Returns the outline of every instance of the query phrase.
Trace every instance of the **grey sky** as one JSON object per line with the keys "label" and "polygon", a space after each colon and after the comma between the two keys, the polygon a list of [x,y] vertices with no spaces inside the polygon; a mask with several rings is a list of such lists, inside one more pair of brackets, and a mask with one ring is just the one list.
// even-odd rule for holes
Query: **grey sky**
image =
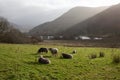
{"label": "grey sky", "polygon": [[8,20],[17,24],[20,25],[27,27],[33,27],[47,21],[53,20],[54,19],[61,15],[69,9],[76,6],[83,6],[94,7],[103,6],[107,6],[115,4],[120,3],[120,0],[0,0],[0,16],[2,16],[8,19]]}

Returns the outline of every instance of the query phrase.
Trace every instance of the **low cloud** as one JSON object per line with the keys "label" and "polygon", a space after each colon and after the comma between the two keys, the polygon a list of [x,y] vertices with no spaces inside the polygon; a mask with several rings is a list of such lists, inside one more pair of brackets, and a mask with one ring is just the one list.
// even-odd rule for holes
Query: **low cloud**
{"label": "low cloud", "polygon": [[0,16],[2,16],[6,18],[10,21],[19,25],[21,25],[25,27],[29,27],[30,28],[45,22],[48,21],[54,20],[56,18],[61,15],[69,9],[76,6],[99,6],[104,5],[102,6],[116,4],[120,2],[119,0],[105,0],[107,1],[101,0],[0,0]]}

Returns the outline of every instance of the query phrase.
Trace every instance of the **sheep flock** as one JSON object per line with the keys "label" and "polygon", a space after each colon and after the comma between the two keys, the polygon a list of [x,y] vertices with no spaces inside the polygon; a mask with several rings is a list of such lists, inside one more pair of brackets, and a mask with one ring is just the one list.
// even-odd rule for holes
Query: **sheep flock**
{"label": "sheep flock", "polygon": [[55,57],[59,55],[57,54],[61,55],[60,58],[65,59],[72,59],[73,58],[73,54],[76,54],[76,50],[71,51],[72,54],[61,52],[63,53],[59,53],[59,49],[57,48],[47,48],[41,47],[43,48],[38,49],[37,54],[39,54],[40,55],[38,59],[38,62],[42,64],[51,64],[51,63],[50,59],[44,57],[43,55],[46,53],[50,52],[51,54],[51,56],[55,56]]}

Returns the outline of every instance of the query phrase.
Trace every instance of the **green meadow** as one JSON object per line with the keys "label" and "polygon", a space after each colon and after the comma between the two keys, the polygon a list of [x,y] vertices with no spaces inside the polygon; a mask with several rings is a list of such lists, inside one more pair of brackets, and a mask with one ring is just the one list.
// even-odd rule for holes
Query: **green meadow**
{"label": "green meadow", "polygon": [[[0,44],[0,80],[120,80],[120,63],[116,64],[112,62],[112,56],[115,54],[120,54],[120,50],[118,47],[117,49],[111,48],[101,48],[83,47],[68,47],[64,46],[48,45],[40,45],[22,44]],[[51,47],[55,47],[59,49],[59,55],[55,57],[56,56],[52,56],[50,52],[47,54],[43,54],[45,57],[50,59],[51,60],[51,64],[42,64],[38,63],[39,54],[36,53],[37,51],[40,47],[45,47],[49,48]],[[77,50],[77,54],[73,54],[73,59],[64,59],[60,58],[62,52],[71,54],[71,53],[73,50]],[[91,59],[88,56],[93,53],[97,55],[97,58]],[[104,57],[99,57],[99,53],[104,51],[105,55]]]}

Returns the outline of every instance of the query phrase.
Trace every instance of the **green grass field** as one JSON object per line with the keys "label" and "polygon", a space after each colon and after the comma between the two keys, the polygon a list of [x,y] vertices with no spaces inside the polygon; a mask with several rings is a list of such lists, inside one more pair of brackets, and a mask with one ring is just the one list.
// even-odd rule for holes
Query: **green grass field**
{"label": "green grass field", "polygon": [[[119,49],[101,48],[96,48],[78,47],[69,47],[61,46],[43,45],[39,45],[15,44],[0,44],[0,80],[120,80],[120,64],[116,64],[112,63],[112,55],[118,53],[116,54],[120,54],[120,50]],[[38,55],[36,54],[37,50],[41,47],[48,47],[46,48],[53,47],[57,47],[59,50],[59,56],[55,57],[53,55],[52,57],[50,52],[47,54],[43,54],[46,56],[51,60],[51,64],[39,64],[37,61]],[[73,49],[77,50],[77,54],[75,54],[73,55],[73,59],[61,59],[60,56],[62,52],[69,53],[71,53]],[[92,53],[96,53],[98,57],[100,50],[101,51],[105,53],[105,57],[101,58],[97,57],[98,58],[93,59],[89,59],[88,56],[89,55]]]}

